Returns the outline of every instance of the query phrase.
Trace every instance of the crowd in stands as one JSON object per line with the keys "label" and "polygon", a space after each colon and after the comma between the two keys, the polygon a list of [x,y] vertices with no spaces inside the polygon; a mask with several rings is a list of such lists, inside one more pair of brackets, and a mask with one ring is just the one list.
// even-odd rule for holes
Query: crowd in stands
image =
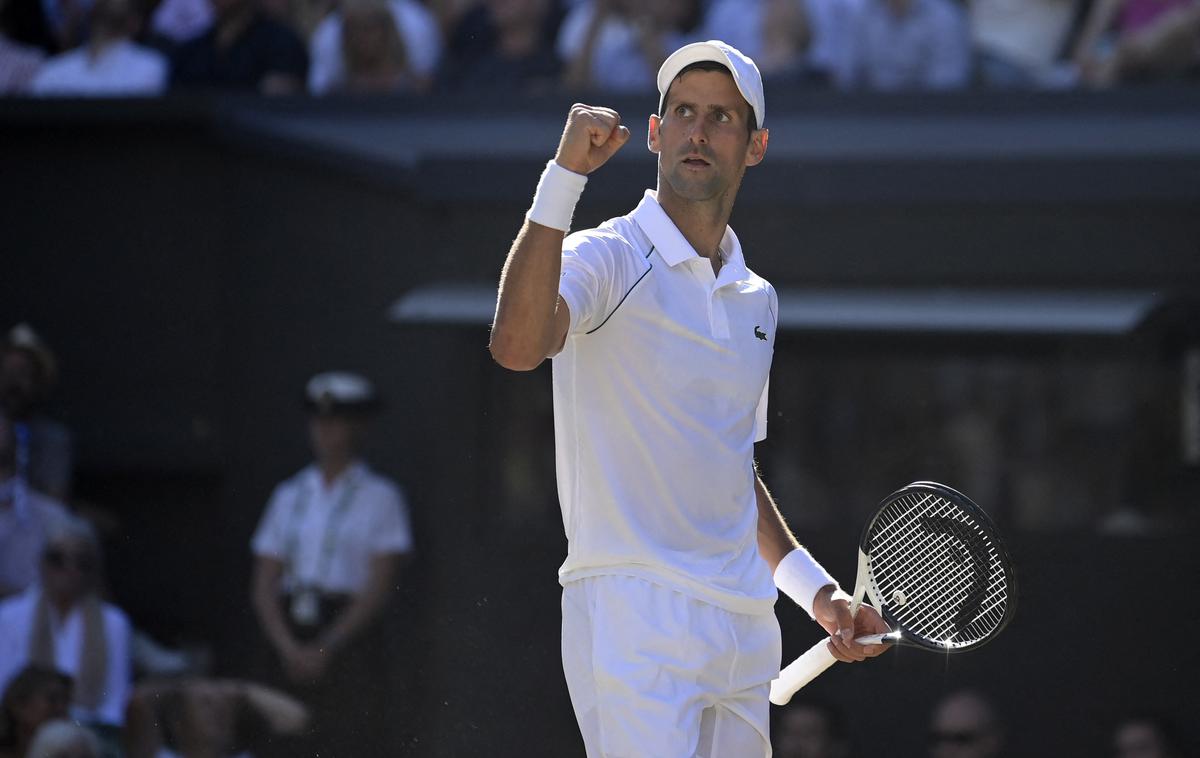
{"label": "crowd in stands", "polygon": [[1200,0],[662,0],[159,0],[0,0],[0,95],[69,96],[154,96],[170,91],[224,90],[273,94],[421,94],[431,92],[589,92],[653,92],[655,71],[669,52],[685,42],[722,38],[757,60],[770,86],[865,90],[955,90],[969,87],[1059,89],[1200,78]]}

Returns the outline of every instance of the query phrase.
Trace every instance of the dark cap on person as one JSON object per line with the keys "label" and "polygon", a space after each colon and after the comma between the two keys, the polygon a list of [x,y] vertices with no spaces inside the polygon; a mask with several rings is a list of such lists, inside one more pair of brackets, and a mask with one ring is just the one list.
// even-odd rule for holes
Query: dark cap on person
{"label": "dark cap on person", "polygon": [[314,375],[306,385],[305,398],[305,406],[310,412],[321,415],[332,414],[368,414],[378,409],[379,399],[371,382],[359,374],[341,371],[332,371]]}

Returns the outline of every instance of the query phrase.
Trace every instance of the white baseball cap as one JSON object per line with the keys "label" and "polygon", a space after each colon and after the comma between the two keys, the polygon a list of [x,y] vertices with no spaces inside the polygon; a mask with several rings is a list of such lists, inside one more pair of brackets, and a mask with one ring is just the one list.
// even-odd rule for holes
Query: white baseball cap
{"label": "white baseball cap", "polygon": [[305,397],[306,404],[310,411],[320,414],[347,412],[364,412],[375,410],[378,400],[372,383],[364,377],[354,373],[339,371],[332,371],[319,374],[311,378],[306,386]]}
{"label": "white baseball cap", "polygon": [[759,128],[763,127],[765,119],[765,101],[761,74],[754,61],[735,48],[718,39],[685,45],[674,52],[665,60],[657,74],[657,85],[660,96],[659,113],[662,111],[667,91],[674,80],[685,67],[694,63],[708,61],[715,62],[728,68],[739,91],[752,108]]}

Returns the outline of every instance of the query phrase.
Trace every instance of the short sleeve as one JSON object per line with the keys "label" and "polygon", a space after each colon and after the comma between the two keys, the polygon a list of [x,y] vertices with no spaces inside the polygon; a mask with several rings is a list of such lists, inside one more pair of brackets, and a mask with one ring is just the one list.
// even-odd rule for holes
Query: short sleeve
{"label": "short sleeve", "polygon": [[599,328],[616,309],[625,296],[647,271],[649,264],[633,251],[629,243],[615,233],[590,231],[569,235],[563,245],[562,268],[559,293],[571,312],[568,334],[587,333]]}
{"label": "short sleeve", "polygon": [[407,503],[402,492],[392,484],[381,488],[371,532],[370,546],[372,554],[401,553],[411,552],[413,545]]}
{"label": "short sleeve", "polygon": [[[755,442],[760,442],[766,439],[767,433],[768,409],[768,395],[770,380],[769,375],[764,383],[755,413]],[[774,348],[774,341],[778,332],[778,305],[777,294],[773,287],[768,284],[767,291],[769,299],[768,304],[772,320],[771,339],[772,351]]]}
{"label": "short sleeve", "polygon": [[284,533],[286,524],[286,512],[289,498],[285,495],[289,490],[286,483],[278,486],[272,494],[267,507],[254,535],[251,543],[253,555],[281,558],[285,555],[286,537]]}

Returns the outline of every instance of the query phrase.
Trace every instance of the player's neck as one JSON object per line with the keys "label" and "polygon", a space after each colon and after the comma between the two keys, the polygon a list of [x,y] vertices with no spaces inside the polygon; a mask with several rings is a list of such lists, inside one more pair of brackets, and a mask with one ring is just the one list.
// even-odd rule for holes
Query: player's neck
{"label": "player's neck", "polygon": [[697,254],[710,260],[715,274],[719,272],[722,262],[719,252],[719,246],[726,232],[733,205],[733,197],[725,194],[711,200],[693,201],[681,198],[672,191],[668,183],[660,181],[657,195],[659,204]]}

